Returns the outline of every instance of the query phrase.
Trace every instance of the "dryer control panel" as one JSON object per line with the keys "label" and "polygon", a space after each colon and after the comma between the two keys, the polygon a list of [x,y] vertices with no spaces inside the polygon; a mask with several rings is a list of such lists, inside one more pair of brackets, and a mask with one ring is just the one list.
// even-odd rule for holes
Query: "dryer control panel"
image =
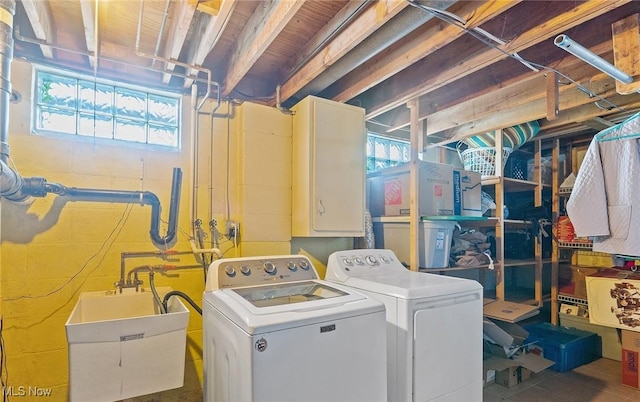
{"label": "dryer control panel", "polygon": [[406,271],[406,269],[399,260],[392,250],[382,249],[360,249],[358,250],[348,250],[335,252],[330,255],[327,266],[326,279],[340,282],[344,282],[350,277],[367,276],[392,273],[398,270]]}
{"label": "dryer control panel", "polygon": [[281,283],[288,282],[318,279],[317,271],[308,258],[302,255],[285,255],[281,256],[268,256],[221,259],[213,262],[208,269],[205,292],[222,288],[229,288]]}

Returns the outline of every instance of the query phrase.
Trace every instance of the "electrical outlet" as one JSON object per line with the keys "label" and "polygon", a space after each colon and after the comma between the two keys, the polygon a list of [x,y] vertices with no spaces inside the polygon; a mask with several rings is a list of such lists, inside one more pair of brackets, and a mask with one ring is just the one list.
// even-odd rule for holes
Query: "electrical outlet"
{"label": "electrical outlet", "polygon": [[239,222],[232,220],[227,220],[225,226],[225,233],[227,238],[230,239],[237,239],[237,238],[239,234]]}

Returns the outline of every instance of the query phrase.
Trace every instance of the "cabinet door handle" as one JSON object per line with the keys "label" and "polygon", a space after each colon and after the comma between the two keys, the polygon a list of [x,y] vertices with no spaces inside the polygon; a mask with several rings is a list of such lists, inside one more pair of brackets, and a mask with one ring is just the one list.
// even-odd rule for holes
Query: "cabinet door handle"
{"label": "cabinet door handle", "polygon": [[321,199],[319,199],[317,200],[318,206],[317,210],[318,214],[322,216],[326,211],[326,209]]}

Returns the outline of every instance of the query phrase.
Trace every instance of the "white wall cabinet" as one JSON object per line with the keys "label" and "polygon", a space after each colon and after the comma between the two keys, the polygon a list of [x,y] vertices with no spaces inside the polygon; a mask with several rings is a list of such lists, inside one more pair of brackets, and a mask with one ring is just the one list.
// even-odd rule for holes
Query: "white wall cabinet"
{"label": "white wall cabinet", "polygon": [[305,237],[359,237],[364,235],[366,147],[366,135],[364,115],[364,109],[358,107],[310,96],[301,101],[292,108],[294,114],[293,119],[292,236]]}

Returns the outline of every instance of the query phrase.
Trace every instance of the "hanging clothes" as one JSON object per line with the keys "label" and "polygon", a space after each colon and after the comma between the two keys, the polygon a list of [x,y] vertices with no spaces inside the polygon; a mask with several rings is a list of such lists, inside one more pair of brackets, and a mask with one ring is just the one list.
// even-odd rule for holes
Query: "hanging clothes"
{"label": "hanging clothes", "polygon": [[640,190],[638,186],[640,182],[640,113],[621,123],[596,134],[590,144],[579,170],[576,181],[567,205],[567,213],[574,227],[576,236],[593,238],[593,251],[615,254],[640,255]]}

